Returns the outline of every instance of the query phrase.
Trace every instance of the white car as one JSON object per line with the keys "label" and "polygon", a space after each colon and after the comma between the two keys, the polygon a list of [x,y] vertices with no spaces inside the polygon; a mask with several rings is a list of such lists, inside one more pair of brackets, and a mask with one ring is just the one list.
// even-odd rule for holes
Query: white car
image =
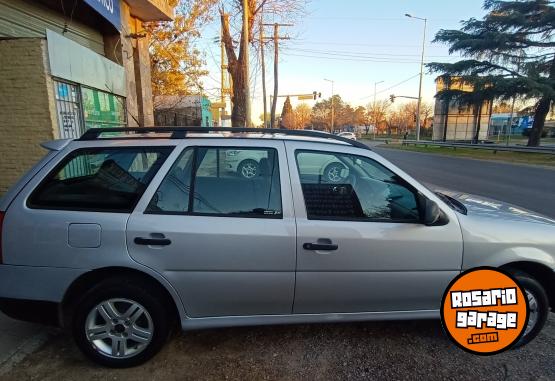
{"label": "white car", "polygon": [[356,134],[353,132],[341,132],[337,135],[339,136],[353,140],[357,141]]}
{"label": "white car", "polygon": [[[263,159],[269,160],[266,151],[244,149],[240,150],[233,149],[225,151],[224,167],[227,171],[234,172],[238,175],[245,178],[254,178],[263,174]],[[316,155],[308,153],[302,164],[304,171],[311,174],[320,176],[321,181],[328,183],[337,183],[345,179],[349,174],[348,168],[342,163],[332,157],[327,162],[323,163],[321,159]]]}

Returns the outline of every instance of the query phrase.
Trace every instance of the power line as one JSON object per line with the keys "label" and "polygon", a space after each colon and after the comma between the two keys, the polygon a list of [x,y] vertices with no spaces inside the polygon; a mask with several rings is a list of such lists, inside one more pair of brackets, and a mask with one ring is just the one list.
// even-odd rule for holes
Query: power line
{"label": "power line", "polygon": [[[389,87],[385,89],[383,89],[375,93],[375,95],[377,95],[383,93],[401,85],[419,76],[420,75],[418,72],[417,74],[408,78]],[[368,96],[360,98],[361,99],[367,99],[373,96],[374,95],[369,95],[371,96]]]}
{"label": "power line", "polygon": [[[363,58],[367,56],[374,57],[372,56],[399,57],[420,57],[420,54],[405,54],[383,53],[371,53],[359,52],[336,50],[319,50],[315,49],[293,48],[287,48],[290,50],[300,51],[304,52],[313,53],[329,54],[338,55],[355,55]],[[429,55],[426,57],[447,58],[462,58],[460,57],[442,55]]]}
{"label": "power line", "polygon": [[312,58],[319,59],[336,60],[343,61],[364,62],[387,63],[391,63],[408,64],[421,63],[418,61],[407,61],[391,60],[381,59],[359,58],[337,57],[308,55],[300,54],[283,53],[283,55],[295,57]]}

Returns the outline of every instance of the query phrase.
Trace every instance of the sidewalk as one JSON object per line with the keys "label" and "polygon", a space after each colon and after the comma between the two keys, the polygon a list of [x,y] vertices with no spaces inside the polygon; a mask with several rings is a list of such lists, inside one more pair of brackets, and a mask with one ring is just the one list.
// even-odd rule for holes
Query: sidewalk
{"label": "sidewalk", "polygon": [[0,312],[0,375],[12,368],[12,366],[24,358],[27,354],[31,353],[37,349],[53,335],[54,331],[53,329],[39,325],[19,321],[9,318]]}

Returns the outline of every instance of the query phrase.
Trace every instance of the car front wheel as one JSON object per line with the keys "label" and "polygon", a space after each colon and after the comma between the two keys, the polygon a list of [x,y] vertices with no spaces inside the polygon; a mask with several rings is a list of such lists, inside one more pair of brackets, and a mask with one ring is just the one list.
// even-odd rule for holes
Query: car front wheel
{"label": "car front wheel", "polygon": [[161,349],[169,334],[171,322],[169,310],[163,302],[164,298],[155,290],[142,285],[113,280],[108,280],[101,283],[90,291],[77,306],[75,312],[73,320],[73,333],[75,341],[82,352],[89,358],[102,365],[111,367],[122,368],[140,365],[152,357]]}
{"label": "car front wheel", "polygon": [[529,307],[529,315],[527,325],[522,336],[521,337],[514,346],[516,348],[525,345],[535,338],[542,329],[547,319],[549,310],[549,302],[547,294],[541,284],[528,274],[518,271],[511,272],[515,278],[521,285],[525,292]]}

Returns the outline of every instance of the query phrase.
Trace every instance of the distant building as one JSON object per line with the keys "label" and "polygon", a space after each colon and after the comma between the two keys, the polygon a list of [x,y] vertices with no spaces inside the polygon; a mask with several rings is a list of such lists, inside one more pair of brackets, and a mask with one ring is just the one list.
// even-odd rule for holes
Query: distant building
{"label": "distant building", "polygon": [[[480,123],[479,140],[483,140],[487,139],[488,129],[488,125],[491,114],[492,101],[484,101],[479,118],[475,117],[473,107],[468,105],[464,105],[454,100],[449,102],[441,100],[436,97],[434,110],[433,129],[433,140],[462,141],[469,141],[473,139],[476,133],[478,126],[478,118]],[[468,92],[472,92],[473,88],[471,84],[466,83],[455,77],[450,78],[449,84],[445,83],[440,76],[436,80],[436,91],[438,92],[447,88],[460,90]]]}
{"label": "distant building", "polygon": [[168,0],[0,0],[0,141],[10,143],[3,146],[3,158],[0,162],[0,196],[23,173],[46,152],[38,144],[51,139],[79,137],[86,129],[94,127],[143,126],[154,125],[148,37],[144,33],[142,23],[150,21],[170,21],[174,14]]}
{"label": "distant building", "polygon": [[214,126],[211,102],[207,97],[199,95],[181,96],[157,96],[154,101],[155,107],[155,126],[195,126],[210,127]]}

